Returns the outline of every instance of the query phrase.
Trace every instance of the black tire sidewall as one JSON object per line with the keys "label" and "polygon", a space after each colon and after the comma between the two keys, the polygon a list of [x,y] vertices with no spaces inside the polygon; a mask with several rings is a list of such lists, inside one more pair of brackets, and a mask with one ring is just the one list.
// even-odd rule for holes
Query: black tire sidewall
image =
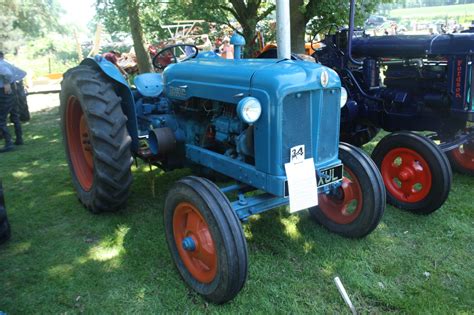
{"label": "black tire sidewall", "polygon": [[[208,206],[213,202],[205,199],[209,196],[201,195],[195,187],[199,185],[216,186],[210,182],[200,178],[201,183],[197,182],[193,183],[194,187],[181,181],[177,182],[170,190],[166,198],[164,210],[164,221],[167,243],[176,266],[181,276],[189,286],[209,301],[220,304],[227,301],[240,291],[246,278],[247,272],[246,268],[247,264],[247,251],[244,234],[239,221],[235,213],[228,202],[217,203],[219,209],[212,209]],[[187,269],[180,256],[174,239],[173,220],[173,216],[177,205],[182,202],[188,202],[197,208],[207,223],[214,242],[217,258],[217,268],[216,277],[209,283],[203,283],[195,279]],[[233,271],[231,266],[238,267],[244,278],[241,284],[231,280],[236,276],[228,274]],[[244,251],[242,255],[232,255],[229,248],[236,245],[235,251]],[[213,192],[215,196],[220,193],[225,199],[226,197],[216,188]],[[232,262],[236,259],[242,259],[246,261]],[[245,267],[245,271],[241,270],[242,263]],[[243,248],[236,248],[241,244]]]}
{"label": "black tire sidewall", "polygon": [[[127,200],[132,179],[131,168],[132,161],[131,140],[127,128],[123,132],[119,127],[114,137],[108,135],[116,126],[111,126],[109,120],[115,122],[128,120],[121,109],[113,109],[120,106],[120,99],[115,92],[112,85],[98,69],[82,65],[68,71],[62,83],[60,96],[61,104],[60,109],[62,133],[66,156],[73,184],[79,199],[91,212],[98,213],[104,211],[116,211],[124,207]],[[67,102],[70,96],[75,96],[79,102],[90,132],[90,140],[93,152],[93,160],[94,166],[92,187],[88,191],[84,190],[77,177],[71,159],[69,145],[67,137]],[[102,155],[108,156],[112,163],[119,165],[121,170],[117,170],[117,166],[113,167],[98,158],[99,150]],[[81,85],[84,80],[89,80],[97,85],[92,89]],[[84,96],[87,91],[89,99],[91,94],[101,94],[93,101],[89,100]],[[105,119],[96,113],[92,116],[92,111],[101,111],[107,115]],[[111,158],[117,152],[121,152],[117,160]],[[103,134],[101,138],[107,138],[108,143],[98,137],[99,132]],[[123,149],[124,143],[126,147]]]}
{"label": "black tire sidewall", "polygon": [[430,213],[438,209],[444,203],[448,196],[452,180],[452,171],[448,160],[445,154],[439,149],[437,145],[427,138],[418,134],[411,132],[400,132],[393,133],[383,138],[375,148],[371,156],[380,170],[382,162],[387,153],[396,148],[408,148],[418,153],[426,162],[430,169],[432,179],[430,192],[423,200],[416,202],[403,202],[396,198],[387,190],[387,201],[391,204],[399,208],[417,213],[424,214]]}
{"label": "black tire sidewall", "polygon": [[[87,206],[92,204],[95,197],[95,186],[97,181],[96,176],[96,172],[93,172],[94,179],[91,187],[89,191],[84,190],[77,177],[71,158],[69,144],[67,136],[67,125],[66,127],[67,119],[67,101],[71,96],[75,96],[79,101],[87,123],[90,127],[89,118],[87,114],[87,108],[84,104],[84,98],[82,92],[79,87],[75,84],[75,80],[65,80],[61,90],[61,97],[66,98],[60,102],[65,105],[60,107],[61,115],[61,125],[66,156],[72,180],[74,186],[80,200],[83,203]],[[94,140],[91,136],[91,143],[94,147]],[[93,156],[94,166],[96,163],[95,156]]]}
{"label": "black tire sidewall", "polygon": [[357,238],[365,236],[375,229],[384,213],[385,205],[385,193],[382,180],[376,166],[364,152],[352,145],[341,143],[339,151],[339,156],[344,165],[344,167],[350,169],[359,182],[362,193],[362,208],[358,217],[353,221],[347,224],[340,224],[331,220],[323,213],[319,207],[311,208],[310,213],[314,216],[317,221],[331,231],[343,236],[348,237]]}

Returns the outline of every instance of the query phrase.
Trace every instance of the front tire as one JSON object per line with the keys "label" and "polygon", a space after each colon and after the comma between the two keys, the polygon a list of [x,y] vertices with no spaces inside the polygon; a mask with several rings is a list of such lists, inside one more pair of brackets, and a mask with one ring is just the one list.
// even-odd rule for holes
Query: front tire
{"label": "front tire", "polygon": [[126,125],[127,117],[122,113],[121,100],[114,91],[114,87],[102,73],[89,66],[81,65],[67,71],[61,84],[60,104],[61,124],[67,159],[72,177],[72,181],[80,200],[86,208],[95,213],[106,211],[116,211],[124,206],[128,197],[132,180],[131,167],[132,162],[131,149],[131,140]]}
{"label": "front tire", "polygon": [[344,165],[344,176],[342,186],[335,191],[327,195],[323,194],[319,194],[319,205],[309,209],[310,213],[314,219],[329,230],[343,236],[353,238],[358,238],[366,236],[376,228],[383,215],[385,208],[385,191],[381,177],[377,168],[371,159],[360,149],[352,145],[344,143],[340,143],[339,150],[339,156]]}
{"label": "front tire", "polygon": [[373,159],[379,168],[387,191],[387,201],[396,207],[419,214],[429,214],[441,207],[448,197],[452,181],[452,171],[448,160],[446,156],[432,140],[412,132],[395,132],[384,137],[375,148],[372,154]]}
{"label": "front tire", "polygon": [[242,288],[246,280],[248,263],[246,242],[240,222],[228,199],[215,184],[204,178],[189,176],[178,181],[169,191],[166,198],[164,212],[164,223],[166,231],[166,238],[172,257],[179,272],[185,283],[206,299],[217,304],[225,303],[235,297]]}

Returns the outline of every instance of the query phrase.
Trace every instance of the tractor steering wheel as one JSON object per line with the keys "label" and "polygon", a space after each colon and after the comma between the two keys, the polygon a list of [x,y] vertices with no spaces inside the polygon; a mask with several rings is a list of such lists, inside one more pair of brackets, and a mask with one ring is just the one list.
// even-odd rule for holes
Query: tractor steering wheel
{"label": "tractor steering wheel", "polygon": [[165,69],[169,64],[181,62],[196,57],[199,51],[195,45],[185,44],[178,44],[174,45],[168,46],[158,52],[153,58],[152,63],[155,68],[161,71]]}

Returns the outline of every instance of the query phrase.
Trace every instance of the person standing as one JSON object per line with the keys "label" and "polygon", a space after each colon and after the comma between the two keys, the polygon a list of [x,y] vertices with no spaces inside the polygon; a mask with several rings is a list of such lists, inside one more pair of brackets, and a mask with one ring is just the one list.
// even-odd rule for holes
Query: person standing
{"label": "person standing", "polygon": [[8,114],[11,114],[11,119],[14,125],[16,139],[15,144],[19,145],[23,144],[22,131],[19,113],[16,109],[15,106],[16,81],[21,81],[26,76],[26,72],[18,68],[4,60],[4,54],[0,50],[0,131],[5,141],[5,146],[0,149],[0,153],[11,151],[14,148],[11,135],[10,134],[7,127],[7,118]]}

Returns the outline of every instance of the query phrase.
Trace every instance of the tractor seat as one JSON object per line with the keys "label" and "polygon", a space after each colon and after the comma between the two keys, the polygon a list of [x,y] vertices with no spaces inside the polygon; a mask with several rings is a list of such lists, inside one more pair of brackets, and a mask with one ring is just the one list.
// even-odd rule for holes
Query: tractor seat
{"label": "tractor seat", "polygon": [[162,75],[158,73],[144,73],[146,74],[141,74],[135,77],[134,83],[139,93],[145,97],[158,97],[163,91],[163,82]]}

